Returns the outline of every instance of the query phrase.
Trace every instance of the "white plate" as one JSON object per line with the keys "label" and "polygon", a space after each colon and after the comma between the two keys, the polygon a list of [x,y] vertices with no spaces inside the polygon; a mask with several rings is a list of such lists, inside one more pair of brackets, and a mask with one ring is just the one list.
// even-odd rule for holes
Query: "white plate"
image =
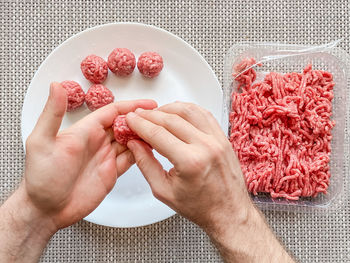
{"label": "white plate", "polygon": [[[136,58],[144,51],[155,51],[162,55],[164,62],[164,67],[161,73],[157,78],[150,80],[143,78],[136,68],[132,75],[127,78],[119,78],[110,72],[104,84],[113,91],[116,100],[126,100],[144,98],[150,98],[155,100],[161,105],[178,100],[196,103],[211,111],[217,119],[221,122],[222,108],[222,91],[219,83],[212,69],[204,59],[195,49],[178,37],[162,29],[147,25],[134,23],[116,23],[95,27],[84,31],[70,38],[57,47],[45,60],[34,75],[27,92],[22,111],[22,138],[24,143],[32,130],[42,110],[48,95],[49,85],[52,81],[74,80],[81,84],[86,92],[89,87],[90,83],[84,78],[80,70],[80,63],[88,54],[95,54],[105,59],[115,47],[127,47],[134,53]],[[116,227],[133,227],[146,225],[161,221],[175,214],[175,212],[154,198],[148,185],[137,167],[133,165],[118,181],[114,188],[97,209],[84,219],[97,224]],[[66,114],[62,123],[61,129],[66,128],[90,112],[85,106],[76,112]],[[171,164],[164,158],[157,156],[166,169],[171,168]]]}

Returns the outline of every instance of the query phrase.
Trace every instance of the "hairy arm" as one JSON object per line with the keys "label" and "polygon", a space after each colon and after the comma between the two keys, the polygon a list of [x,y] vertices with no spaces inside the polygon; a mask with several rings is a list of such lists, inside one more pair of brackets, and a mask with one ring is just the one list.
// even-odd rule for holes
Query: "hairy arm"
{"label": "hairy arm", "polygon": [[140,107],[151,109],[157,106],[154,101],[148,100],[122,101],[108,105],[95,111],[65,130],[59,131],[62,119],[66,111],[66,105],[67,99],[65,89],[58,83],[52,83],[50,90],[50,94],[44,110],[41,115],[33,131],[26,142],[26,158],[24,178],[20,186],[14,193],[0,208],[0,262],[36,262],[52,235],[58,230],[76,223],[94,210],[103,200],[113,187],[118,177],[124,173],[134,162],[134,158],[131,152],[124,146],[118,144],[114,139],[113,133],[110,128],[115,117],[119,114],[125,114]]}
{"label": "hairy arm", "polygon": [[37,262],[51,236],[57,231],[56,227],[51,220],[32,205],[22,186],[0,207],[0,256],[1,262]]}
{"label": "hairy arm", "polygon": [[[136,113],[128,113],[127,118],[128,125],[148,144],[138,141],[129,141],[128,146],[133,153],[137,164],[150,186],[155,197],[169,206],[180,214],[197,224],[206,231],[218,248],[225,262],[294,262],[276,238],[266,223],[263,217],[253,205],[247,192],[239,162],[232,149],[231,145],[215,119],[210,113],[196,105],[187,103],[177,102],[162,106],[156,110],[136,110]],[[161,165],[155,158],[149,146],[150,145],[169,160],[175,166],[166,172]]]}
{"label": "hairy arm", "polygon": [[221,220],[218,220],[214,226],[205,230],[213,242],[220,252],[225,262],[266,262],[273,263],[288,262],[292,263],[294,261],[277,239],[265,221],[262,214],[254,207],[245,213],[239,216],[228,213],[226,215],[222,215]]}

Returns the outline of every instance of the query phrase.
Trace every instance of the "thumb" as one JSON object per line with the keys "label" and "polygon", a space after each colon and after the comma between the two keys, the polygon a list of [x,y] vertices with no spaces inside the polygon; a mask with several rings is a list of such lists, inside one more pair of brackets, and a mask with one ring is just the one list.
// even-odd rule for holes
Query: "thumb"
{"label": "thumb", "polygon": [[149,184],[152,190],[153,195],[162,202],[167,203],[168,198],[169,200],[170,188],[169,179],[167,173],[159,162],[154,156],[151,147],[144,142],[137,140],[132,140],[128,142],[127,146],[134,156],[137,165],[141,171],[145,178]]}
{"label": "thumb", "polygon": [[50,93],[44,109],[39,118],[35,127],[33,131],[36,135],[40,136],[43,138],[49,138],[54,139],[56,136],[60,127],[63,117],[66,111],[67,103],[67,96],[66,91],[59,82],[53,82],[50,86]]}

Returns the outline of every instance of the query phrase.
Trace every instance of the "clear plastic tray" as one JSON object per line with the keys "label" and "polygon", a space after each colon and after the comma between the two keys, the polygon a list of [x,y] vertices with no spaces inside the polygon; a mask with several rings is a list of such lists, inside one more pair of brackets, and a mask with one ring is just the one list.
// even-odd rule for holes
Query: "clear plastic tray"
{"label": "clear plastic tray", "polygon": [[228,135],[230,128],[228,122],[228,115],[230,111],[231,101],[231,94],[234,90],[236,86],[232,74],[232,68],[234,64],[239,63],[242,59],[252,57],[256,59],[257,63],[262,62],[262,67],[255,68],[257,72],[257,78],[261,78],[264,73],[273,71],[282,73],[295,71],[302,72],[304,68],[308,63],[312,63],[314,69],[326,70],[333,74],[335,84],[334,88],[333,115],[332,119],[336,121],[336,126],[332,129],[333,138],[331,142],[332,148],[330,164],[331,179],[327,195],[321,194],[314,198],[301,198],[297,201],[292,201],[280,198],[278,199],[272,199],[269,195],[261,194],[256,196],[252,195],[251,196],[256,205],[263,209],[292,210],[297,210],[298,208],[310,210],[316,208],[330,208],[335,206],[334,204],[339,198],[343,188],[344,172],[344,147],[345,125],[347,98],[347,84],[349,76],[347,67],[350,61],[347,53],[331,44],[320,46],[309,46],[291,45],[267,43],[239,43],[230,48],[225,57],[224,74],[224,111],[223,128],[226,124]]}

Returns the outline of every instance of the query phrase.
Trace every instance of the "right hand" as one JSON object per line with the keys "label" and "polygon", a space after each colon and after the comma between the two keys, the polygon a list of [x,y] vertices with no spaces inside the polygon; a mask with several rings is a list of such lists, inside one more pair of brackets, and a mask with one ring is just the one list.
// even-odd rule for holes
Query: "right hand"
{"label": "right hand", "polygon": [[[150,185],[154,196],[185,217],[194,222],[208,232],[218,232],[225,231],[225,226],[240,221],[245,221],[253,206],[247,193],[239,162],[230,143],[212,114],[194,104],[177,102],[160,107],[156,110],[145,110],[139,109],[134,113],[127,114],[127,122],[130,128],[149,144],[136,140],[129,141],[127,146],[132,152],[139,168]],[[167,172],[162,166],[155,158],[149,145],[170,161],[175,166]]]}

